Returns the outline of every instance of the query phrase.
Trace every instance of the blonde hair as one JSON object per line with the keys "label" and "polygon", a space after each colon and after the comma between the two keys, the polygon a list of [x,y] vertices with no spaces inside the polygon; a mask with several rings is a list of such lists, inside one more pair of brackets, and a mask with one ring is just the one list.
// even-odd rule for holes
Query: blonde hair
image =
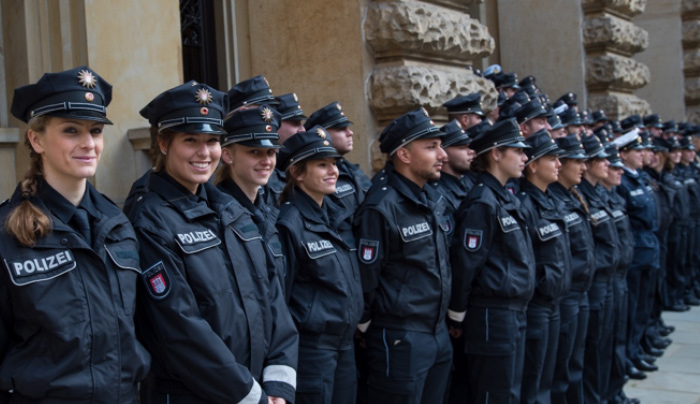
{"label": "blonde hair", "polygon": [[18,206],[13,209],[7,217],[4,224],[5,231],[16,238],[22,246],[32,247],[38,238],[48,235],[52,229],[52,220],[38,207],[31,202],[30,197],[36,195],[38,183],[43,173],[43,161],[41,155],[35,152],[31,145],[28,134],[30,130],[39,134],[43,134],[52,117],[43,115],[29,120],[29,128],[25,134],[25,145],[30,149],[30,166],[20,184],[21,195],[22,199]]}

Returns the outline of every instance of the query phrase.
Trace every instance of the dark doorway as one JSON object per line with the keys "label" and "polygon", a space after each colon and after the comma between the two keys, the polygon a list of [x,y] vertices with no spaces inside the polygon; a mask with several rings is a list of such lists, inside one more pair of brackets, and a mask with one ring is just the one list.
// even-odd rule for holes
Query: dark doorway
{"label": "dark doorway", "polygon": [[181,30],[184,81],[193,80],[207,84],[214,88],[219,88],[217,65],[215,24],[213,0],[180,0]]}

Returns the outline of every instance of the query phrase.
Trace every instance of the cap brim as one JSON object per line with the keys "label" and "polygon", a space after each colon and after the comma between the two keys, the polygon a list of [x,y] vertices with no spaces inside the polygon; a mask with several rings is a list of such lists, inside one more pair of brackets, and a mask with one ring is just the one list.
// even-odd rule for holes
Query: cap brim
{"label": "cap brim", "polygon": [[573,152],[565,152],[560,155],[560,159],[570,159],[585,160],[589,158],[581,151],[575,151]]}
{"label": "cap brim", "polygon": [[282,147],[282,146],[275,143],[268,139],[258,139],[254,140],[238,142],[232,142],[225,145],[232,144],[238,144],[250,147],[259,148],[273,148],[278,149]]}
{"label": "cap brim", "polygon": [[530,146],[525,143],[521,141],[516,141],[518,142],[503,144],[499,145],[496,147],[501,147],[505,146],[506,147],[519,148],[528,149],[532,147]]}
{"label": "cap brim", "polygon": [[349,121],[344,121],[334,125],[327,128],[325,129],[340,129],[345,128],[353,124],[353,122]]}
{"label": "cap brim", "polygon": [[198,133],[207,134],[225,135],[227,134],[226,130],[222,127],[214,125],[206,124],[201,124],[198,123],[194,124],[179,125],[166,128],[171,131],[189,133],[200,134]]}
{"label": "cap brim", "polygon": [[112,125],[113,123],[102,114],[97,112],[92,111],[80,110],[75,110],[73,111],[58,111],[45,114],[47,116],[57,117],[69,119],[76,119],[100,122],[105,124]]}

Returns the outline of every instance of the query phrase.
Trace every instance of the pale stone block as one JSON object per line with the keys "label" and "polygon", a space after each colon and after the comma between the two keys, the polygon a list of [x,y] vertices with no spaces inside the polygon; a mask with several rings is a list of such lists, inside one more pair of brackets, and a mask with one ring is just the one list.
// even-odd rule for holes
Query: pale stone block
{"label": "pale stone block", "polygon": [[586,59],[586,80],[589,90],[600,89],[629,90],[637,89],[644,86],[650,82],[650,70],[646,65],[630,58],[613,54],[606,54],[597,56],[588,56]]}
{"label": "pale stone block", "polygon": [[647,0],[583,0],[582,2],[584,9],[589,10],[596,10],[594,11],[603,10],[612,11],[630,17],[635,16],[644,12]]}
{"label": "pale stone block", "polygon": [[651,111],[650,104],[645,100],[641,99],[634,95],[628,94],[611,93],[607,94],[589,94],[587,107],[592,110],[603,109],[608,117],[612,119],[622,119],[633,114],[648,115]]}
{"label": "pale stone block", "polygon": [[434,59],[447,60],[451,62],[472,60],[490,55],[494,51],[495,43],[485,26],[463,13],[429,4],[418,2],[395,1],[386,3],[374,3],[369,6],[364,26],[366,41],[376,58],[408,55]]}
{"label": "pale stone block", "polygon": [[425,107],[431,114],[437,113],[444,113],[443,103],[459,95],[465,95],[469,93],[478,92],[482,93],[482,105],[485,110],[494,109],[498,94],[490,80],[477,76],[465,69],[461,72],[444,70],[437,67],[409,66],[378,67],[371,73],[369,88],[369,100],[370,106],[379,120],[391,120],[404,113],[421,106]]}
{"label": "pale stone block", "polygon": [[647,31],[630,22],[609,14],[585,19],[583,31],[583,39],[587,50],[611,50],[629,56],[642,51],[648,47],[649,40]]}

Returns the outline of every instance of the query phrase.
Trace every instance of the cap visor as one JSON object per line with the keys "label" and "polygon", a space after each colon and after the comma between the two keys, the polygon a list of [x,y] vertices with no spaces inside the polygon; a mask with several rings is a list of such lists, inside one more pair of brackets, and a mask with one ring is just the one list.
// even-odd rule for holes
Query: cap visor
{"label": "cap visor", "polygon": [[46,114],[46,116],[61,117],[59,118],[74,119],[85,120],[99,122],[110,125],[114,124],[102,114],[94,111],[78,110],[73,111],[58,111]]}
{"label": "cap visor", "polygon": [[204,124],[187,124],[185,125],[180,125],[167,128],[169,130],[176,132],[192,133],[197,134],[201,133],[208,134],[225,135],[227,134],[226,130],[222,127],[216,125]]}

